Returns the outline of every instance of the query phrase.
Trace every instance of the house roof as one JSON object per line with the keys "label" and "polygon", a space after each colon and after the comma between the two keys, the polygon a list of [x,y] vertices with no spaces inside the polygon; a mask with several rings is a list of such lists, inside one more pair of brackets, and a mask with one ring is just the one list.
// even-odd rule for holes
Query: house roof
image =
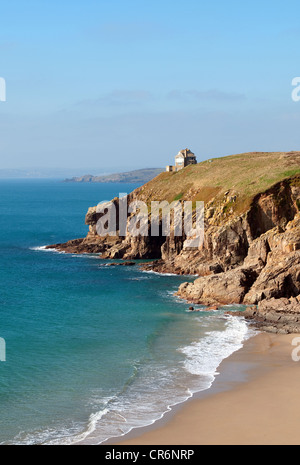
{"label": "house roof", "polygon": [[178,155],[177,153],[176,157],[179,156],[188,157],[186,156],[191,157],[192,157],[196,158],[195,157],[194,153],[190,151],[190,150],[186,148],[187,149],[184,149],[178,152]]}

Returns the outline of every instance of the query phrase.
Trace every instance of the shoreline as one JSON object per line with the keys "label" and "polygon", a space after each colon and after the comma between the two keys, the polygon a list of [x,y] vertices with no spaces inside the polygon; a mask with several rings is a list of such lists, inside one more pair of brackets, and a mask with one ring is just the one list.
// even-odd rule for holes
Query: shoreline
{"label": "shoreline", "polygon": [[291,355],[294,347],[291,343],[296,334],[276,334],[261,332],[244,342],[243,347],[222,361],[218,369],[218,373],[213,384],[209,389],[196,393],[188,400],[171,408],[162,418],[151,425],[140,428],[135,428],[123,436],[111,438],[99,445],[206,445],[289,444],[300,444],[300,440],[297,427],[300,419],[300,406],[296,401],[300,386],[300,379],[298,375],[297,362],[293,361]]}

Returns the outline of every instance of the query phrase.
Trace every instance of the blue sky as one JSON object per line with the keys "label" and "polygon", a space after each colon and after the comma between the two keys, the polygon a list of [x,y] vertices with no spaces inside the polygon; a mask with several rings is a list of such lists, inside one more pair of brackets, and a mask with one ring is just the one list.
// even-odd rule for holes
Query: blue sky
{"label": "blue sky", "polygon": [[105,172],[147,167],[159,167],[173,162],[174,155],[182,148],[189,147],[197,156],[199,161],[209,158],[250,151],[300,150],[300,103],[291,99],[291,80],[300,74],[300,48],[299,3],[295,1],[277,2],[253,0],[247,4],[234,0],[212,2],[167,0],[138,1],[134,0],[54,0],[50,2],[11,0],[1,4],[0,53],[0,76],[6,80],[7,100],[0,103],[0,168],[39,169],[61,169],[71,172],[99,174]]}

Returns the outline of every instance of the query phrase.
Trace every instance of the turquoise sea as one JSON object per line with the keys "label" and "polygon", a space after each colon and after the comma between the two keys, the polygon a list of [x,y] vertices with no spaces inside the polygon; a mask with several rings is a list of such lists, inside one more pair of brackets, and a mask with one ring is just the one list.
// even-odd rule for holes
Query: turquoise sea
{"label": "turquoise sea", "polygon": [[251,333],[243,319],[223,315],[228,307],[212,312],[188,312],[189,305],[173,295],[180,283],[196,278],[141,272],[138,267],[105,267],[107,262],[95,255],[73,255],[44,250],[43,246],[85,236],[89,228],[83,223],[87,209],[101,201],[111,199],[120,193],[131,192],[137,185],[114,184],[64,183],[57,180],[0,180],[0,187],[0,336],[6,342],[6,361],[0,361],[0,444],[72,444],[83,440],[87,443],[98,444],[111,437],[123,435],[133,428],[152,424],[174,405],[185,400],[196,392],[210,387],[217,373],[217,369],[222,360],[241,347],[244,341]]}

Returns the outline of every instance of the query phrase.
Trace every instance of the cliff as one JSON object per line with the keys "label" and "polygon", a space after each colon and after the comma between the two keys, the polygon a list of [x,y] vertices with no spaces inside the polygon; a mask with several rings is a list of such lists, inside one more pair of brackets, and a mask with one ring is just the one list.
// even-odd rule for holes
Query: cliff
{"label": "cliff", "polygon": [[[207,305],[241,303],[253,306],[243,314],[268,329],[286,332],[297,329],[298,319],[300,329],[300,152],[281,153],[249,153],[215,159],[189,166],[176,173],[163,173],[128,195],[128,204],[134,200],[141,200],[150,206],[152,200],[183,201],[204,201],[205,230],[203,244],[198,248],[186,248],[186,236],[174,236],[174,226],[172,222],[170,235],[149,236],[120,236],[118,230],[114,237],[110,236],[101,237],[97,235],[96,224],[100,217],[96,207],[90,207],[85,218],[90,230],[87,237],[52,246],[65,251],[75,253],[89,252],[100,253],[102,258],[143,259],[157,259],[142,266],[146,269],[183,274],[194,274],[198,276],[193,283],[183,283],[178,290],[178,295],[186,300]],[[120,206],[117,197],[113,202],[118,213]],[[270,311],[269,303],[277,312],[276,318]],[[281,318],[285,314],[286,324]],[[289,316],[292,325],[288,324]]]}

